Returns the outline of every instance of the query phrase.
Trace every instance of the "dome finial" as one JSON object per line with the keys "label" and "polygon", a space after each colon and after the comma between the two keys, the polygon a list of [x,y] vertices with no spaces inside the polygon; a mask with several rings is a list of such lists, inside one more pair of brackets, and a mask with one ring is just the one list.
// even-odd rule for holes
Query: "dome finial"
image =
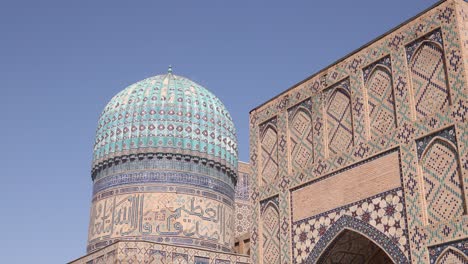
{"label": "dome finial", "polygon": [[172,74],[172,65],[169,65],[168,70],[168,74]]}

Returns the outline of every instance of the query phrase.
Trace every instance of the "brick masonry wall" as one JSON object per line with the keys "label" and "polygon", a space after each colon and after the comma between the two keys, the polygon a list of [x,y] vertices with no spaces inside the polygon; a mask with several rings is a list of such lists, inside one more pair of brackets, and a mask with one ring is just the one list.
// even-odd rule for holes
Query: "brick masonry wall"
{"label": "brick masonry wall", "polygon": [[[252,250],[252,263],[309,263],[318,259],[337,233],[346,228],[357,230],[381,246],[392,259],[399,263],[431,263],[465,259],[468,233],[466,207],[468,176],[467,88],[468,62],[467,3],[460,0],[447,0],[440,3],[392,31],[253,110],[250,115],[250,162],[252,166],[251,199],[254,207],[251,244]],[[292,214],[313,206],[313,202],[296,205],[292,200],[291,192],[309,184],[319,183],[322,178],[333,178],[352,169],[386,157],[388,155],[398,155],[399,177],[402,185],[350,203],[345,199],[333,209],[315,215],[311,213],[300,220],[293,219]],[[335,188],[337,184],[330,180],[329,189]],[[301,236],[303,230],[313,235]]]}
{"label": "brick masonry wall", "polygon": [[186,264],[190,263],[205,264],[248,264],[250,259],[246,256],[224,253],[188,247],[178,246],[173,246],[165,244],[141,241],[120,241],[69,263],[72,264],[130,263],[166,264],[172,263],[177,264]]}

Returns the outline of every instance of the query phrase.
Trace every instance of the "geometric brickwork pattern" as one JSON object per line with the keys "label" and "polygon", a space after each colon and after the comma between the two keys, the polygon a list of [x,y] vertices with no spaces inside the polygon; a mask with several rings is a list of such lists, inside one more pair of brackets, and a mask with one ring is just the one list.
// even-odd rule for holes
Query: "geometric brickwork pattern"
{"label": "geometric brickwork pattern", "polygon": [[338,235],[338,236],[335,240],[323,254],[318,262],[322,264],[348,264],[371,263],[391,264],[393,263],[383,250],[370,240],[364,236],[352,231],[347,230]]}
{"label": "geometric brickwork pattern", "polygon": [[140,241],[119,241],[81,258],[71,262],[71,264],[96,264],[100,263],[104,264],[117,263],[150,264],[173,264],[177,263],[215,264],[245,264],[250,263],[249,257],[238,255],[211,251],[181,246],[173,246],[154,242]]}
{"label": "geometric brickwork pattern", "polygon": [[239,201],[250,202],[250,173],[251,175],[250,169],[250,165],[246,163],[242,162],[240,162],[238,168],[238,174],[237,184],[235,188],[235,198],[236,202]]}
{"label": "geometric brickwork pattern", "polygon": [[465,264],[468,263],[468,256],[467,258],[468,250],[468,240],[465,239],[457,241],[429,247],[430,259],[430,264],[435,263],[439,264],[442,263],[446,264],[451,263],[461,263]]}
{"label": "geometric brickwork pattern", "polygon": [[[452,126],[456,137],[451,149],[458,157],[460,183],[466,187],[468,183],[468,34],[468,4],[460,0],[440,1],[433,7],[345,57],[256,108],[250,112],[250,161],[252,165],[251,199],[254,205],[251,242],[251,253],[252,263],[260,263],[263,258],[260,202],[276,195],[279,199],[281,264],[293,263],[297,255],[293,243],[296,226],[290,224],[292,211],[290,197],[290,189],[314,181],[341,169],[358,164],[363,160],[392,149],[399,149],[402,187],[406,212],[405,219],[407,226],[407,242],[405,252],[407,260],[414,263],[429,263],[432,259],[429,247],[467,238],[468,232],[466,215],[453,217],[444,221],[428,225],[424,194],[425,188],[420,160],[426,147],[420,151],[419,143],[421,139]],[[395,126],[377,137],[373,133],[368,112],[368,88],[371,72],[366,75],[366,68],[386,57],[390,58],[391,65],[389,69],[394,91]],[[282,145],[290,148],[289,127],[289,109],[310,98],[312,112],[314,160],[300,172],[293,173],[293,161],[288,152],[282,152]],[[330,146],[329,119],[327,115],[331,87],[349,79],[350,110],[352,117],[353,144],[346,150],[341,147],[336,155]],[[273,119],[278,120],[276,131],[279,148],[277,180],[262,183],[261,150],[261,125]],[[427,74],[427,65],[432,65],[434,74]],[[461,196],[466,200],[467,192],[462,188]],[[388,249],[379,242],[374,241],[383,249]],[[319,259],[320,251],[311,263]],[[387,252],[392,259],[396,256]]]}
{"label": "geometric brickwork pattern", "polygon": [[276,119],[274,119],[265,124],[262,125],[261,130],[262,135],[261,140],[261,144],[262,170],[263,182],[270,182],[276,179],[278,172],[278,135],[276,129]]}
{"label": "geometric brickwork pattern", "polygon": [[293,173],[300,171],[309,166],[309,164],[313,162],[314,157],[313,150],[313,126],[311,118],[311,101],[309,99],[290,109],[289,110],[289,126],[290,148],[290,153],[292,164],[291,163]]}
{"label": "geometric brickwork pattern", "polygon": [[252,213],[252,207],[250,201],[250,180],[251,174],[250,169],[250,165],[239,161],[238,180],[235,191],[236,191],[235,202],[235,238],[239,238],[245,235],[250,235],[250,226],[252,221],[251,217]]}
{"label": "geometric brickwork pattern", "polygon": [[467,256],[460,252],[450,248],[445,252],[443,253],[439,259],[438,258],[437,264],[468,264],[468,260]]}
{"label": "geometric brickwork pattern", "polygon": [[[294,222],[292,227],[293,237],[293,249],[294,263],[307,263],[306,260],[313,248],[320,245],[322,236],[325,235],[328,229],[343,216],[349,216],[368,224],[375,228],[376,232],[387,236],[398,245],[401,251],[407,254],[408,246],[408,241],[406,231],[406,224],[403,199],[403,193],[401,189],[397,189],[375,197],[367,199],[309,218]],[[377,240],[377,237],[372,238]]]}
{"label": "geometric brickwork pattern", "polygon": [[188,255],[184,254],[175,253],[174,255],[173,253],[173,258],[172,262],[175,264],[188,264]]}
{"label": "geometric brickwork pattern", "polygon": [[277,197],[262,202],[263,206],[262,212],[263,250],[263,263],[280,264],[280,229],[279,210],[277,206]]}
{"label": "geometric brickwork pattern", "polygon": [[238,238],[246,234],[250,234],[251,212],[251,204],[236,203],[235,214],[235,238]]}
{"label": "geometric brickwork pattern", "polygon": [[[366,83],[368,102],[368,110],[371,138],[378,138],[382,135],[395,128],[396,120],[394,102],[394,94],[391,73],[391,66],[390,57],[387,56],[364,69],[364,75]],[[370,71],[369,75],[365,74]]]}
{"label": "geometric brickwork pattern", "polygon": [[[429,135],[416,143],[429,141],[421,154],[420,161],[422,169],[424,188],[424,198],[427,210],[427,220],[428,224],[433,224],[451,219],[453,217],[462,216],[465,212],[465,205],[461,179],[458,153],[455,146],[451,141],[439,136]],[[454,127],[448,129],[448,133],[440,132],[436,134],[440,135],[449,134],[455,135]]]}
{"label": "geometric brickwork pattern", "polygon": [[331,88],[329,92],[330,95],[328,101],[328,105],[326,109],[327,117],[328,139],[330,152],[334,154],[345,151],[353,145],[353,126],[351,108],[351,100],[349,92],[349,80],[345,80]]}
{"label": "geometric brickwork pattern", "polygon": [[415,108],[416,112],[418,118],[422,118],[440,111],[444,111],[450,103],[447,82],[446,69],[444,61],[444,53],[442,48],[443,44],[440,29],[433,32],[426,37],[418,40],[407,47],[408,53],[408,62],[410,65]]}

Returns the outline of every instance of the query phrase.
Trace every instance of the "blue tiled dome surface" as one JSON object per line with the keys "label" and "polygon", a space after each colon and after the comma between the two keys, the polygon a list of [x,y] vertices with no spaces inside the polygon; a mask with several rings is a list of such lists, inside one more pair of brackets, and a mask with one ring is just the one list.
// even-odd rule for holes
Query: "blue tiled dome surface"
{"label": "blue tiled dome surface", "polygon": [[175,75],[170,72],[165,75],[159,75],[145,79],[129,86],[112,98],[103,111],[99,119],[94,147],[93,170],[118,157],[151,153],[152,154],[169,154],[185,158],[189,158],[208,162],[227,170],[236,175],[238,158],[236,131],[231,117],[224,105],[216,96],[200,85],[184,77]]}

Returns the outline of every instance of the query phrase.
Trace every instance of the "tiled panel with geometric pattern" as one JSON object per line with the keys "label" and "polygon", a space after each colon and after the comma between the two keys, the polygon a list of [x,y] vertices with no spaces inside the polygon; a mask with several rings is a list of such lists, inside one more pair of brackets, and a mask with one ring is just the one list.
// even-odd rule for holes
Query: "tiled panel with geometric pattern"
{"label": "tiled panel with geometric pattern", "polygon": [[276,125],[276,118],[264,124],[260,128],[262,134],[261,139],[262,177],[262,182],[268,183],[276,179],[278,172],[278,137]]}
{"label": "tiled panel with geometric pattern", "polygon": [[[428,224],[433,224],[451,219],[451,218],[463,215],[466,211],[460,171],[458,152],[456,148],[455,133],[454,128],[452,127],[445,130],[416,141],[420,150],[420,162],[424,186],[424,199],[427,213],[426,218]],[[445,138],[446,134],[448,136],[453,135],[449,138]]]}
{"label": "tiled panel with geometric pattern", "polygon": [[[333,215],[322,220],[312,217],[300,224],[291,221],[292,212],[297,212],[301,208],[291,208],[290,190],[311,182],[318,182],[321,178],[392,149],[400,149],[401,188],[399,192],[406,214],[400,218],[407,226],[401,241],[394,240],[393,233],[374,232],[382,246],[397,263],[436,263],[454,260],[463,262],[453,249],[438,259],[442,252],[432,255],[432,246],[468,239],[466,207],[468,179],[468,32],[468,2],[460,0],[438,1],[434,6],[306,79],[251,111],[250,116],[250,145],[252,168],[252,199],[254,203],[252,230],[252,263],[261,263],[264,256],[262,249],[261,206],[260,201],[279,195],[281,264],[292,263],[315,263],[327,247],[322,243],[317,243],[317,236],[306,232],[312,225],[326,223],[328,232],[321,236],[330,244],[343,228],[362,228],[364,233],[369,231],[373,222],[364,224],[359,218],[348,215],[347,211],[338,219]],[[311,103],[311,124],[313,128],[313,160],[304,168],[295,167],[295,158],[290,151],[294,143],[289,130],[292,124],[290,110],[310,98]],[[281,151],[279,162],[279,178],[270,182],[262,182],[262,168],[260,159],[262,132],[258,127],[272,119],[284,120],[276,128],[279,146],[288,146],[288,157]],[[441,135],[449,128],[453,128],[453,140]],[[336,87],[347,82],[348,89],[341,89],[339,94]],[[427,139],[434,135],[444,138],[433,141]],[[307,230],[302,236],[301,229]],[[327,186],[331,191],[334,186]]]}
{"label": "tiled panel with geometric pattern", "polygon": [[447,109],[447,107],[450,103],[447,82],[446,68],[444,58],[442,38],[442,34],[440,30],[436,30],[423,38],[419,39],[407,47],[407,54],[408,61],[411,71],[413,94],[414,94],[414,105],[417,117],[422,118]]}
{"label": "tiled panel with geometric pattern", "polygon": [[364,69],[364,78],[366,83],[368,102],[368,114],[371,137],[373,139],[378,138],[382,135],[395,128],[396,124],[396,120],[394,100],[394,95],[391,72],[391,66],[390,57],[388,56],[383,58]]}
{"label": "tiled panel with geometric pattern", "polygon": [[301,171],[314,161],[313,144],[313,126],[311,114],[311,101],[309,99],[295,106],[288,111],[289,119],[289,128],[290,150],[292,172],[295,173]]}
{"label": "tiled panel with geometric pattern", "polygon": [[263,255],[263,263],[274,264],[280,264],[280,224],[278,202],[278,196],[261,202],[262,204],[261,220],[262,222],[262,229],[263,237],[262,235]]}
{"label": "tiled panel with geometric pattern", "polygon": [[247,235],[248,237],[250,234],[250,230],[252,219],[251,220],[252,210],[252,206],[250,200],[250,180],[251,174],[250,165],[242,162],[240,162],[238,168],[238,181],[235,190],[235,229],[235,236],[236,240]]}
{"label": "tiled panel with geometric pattern", "polygon": [[351,108],[351,98],[349,90],[349,80],[347,79],[332,87],[328,92],[328,103],[326,107],[326,114],[328,138],[328,146],[331,153],[336,154],[348,150],[353,144],[353,126]]}

